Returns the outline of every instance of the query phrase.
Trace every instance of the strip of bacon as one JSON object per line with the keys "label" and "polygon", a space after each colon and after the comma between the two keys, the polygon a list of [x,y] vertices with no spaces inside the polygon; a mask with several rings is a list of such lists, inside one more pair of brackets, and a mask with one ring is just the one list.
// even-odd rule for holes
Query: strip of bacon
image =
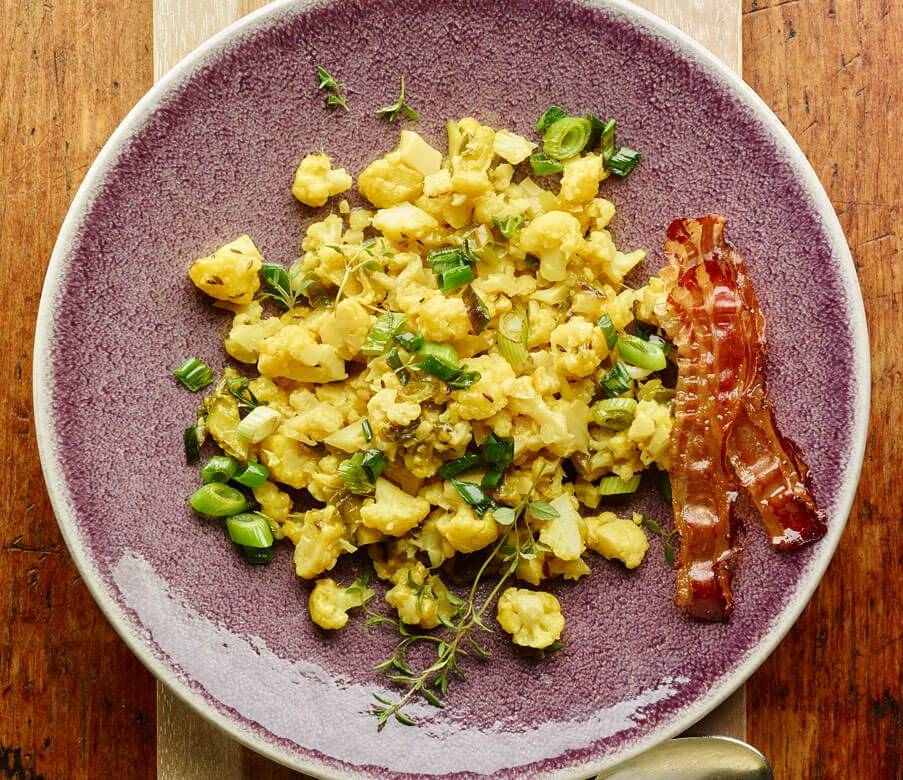
{"label": "strip of bacon", "polygon": [[709,620],[728,620],[732,607],[730,584],[732,558],[735,550],[733,508],[737,494],[724,455],[724,443],[742,410],[742,399],[757,376],[757,351],[750,347],[750,336],[755,336],[755,323],[738,292],[734,266],[720,259],[710,259],[692,267],[681,276],[669,297],[670,311],[663,323],[678,352],[678,380],[675,404],[675,422],[672,432],[670,473],[676,527],[681,534],[681,550],[677,573],[677,604],[696,617]]}
{"label": "strip of bacon", "polygon": [[823,514],[817,509],[808,481],[808,470],[796,445],[778,431],[768,399],[765,378],[765,323],[742,259],[723,238],[724,219],[716,214],[694,220],[676,220],[669,228],[664,250],[671,265],[660,275],[673,286],[666,311],[660,312],[662,325],[678,349],[679,373],[675,425],[672,433],[671,474],[676,525],[682,538],[678,575],[677,603],[694,615],[708,619],[726,619],[730,611],[730,558],[734,548],[731,514],[737,483],[747,490],[759,510],[774,545],[782,549],[794,549],[822,537],[826,531]]}

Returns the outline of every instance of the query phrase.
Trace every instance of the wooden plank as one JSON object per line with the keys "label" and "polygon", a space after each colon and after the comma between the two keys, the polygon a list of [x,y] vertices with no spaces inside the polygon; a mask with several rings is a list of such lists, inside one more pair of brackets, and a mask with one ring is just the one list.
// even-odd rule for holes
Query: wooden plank
{"label": "wooden plank", "polygon": [[903,5],[895,0],[799,0],[744,0],[745,77],[787,126],[813,164],[837,212],[853,252],[870,329],[872,370],[872,421],[858,494],[845,533],[825,578],[791,633],[749,682],[750,739],[769,756],[778,778],[903,778],[903,636],[899,608],[903,595],[903,525],[899,522],[903,500],[903,450],[898,441],[903,412],[903,348],[901,342],[903,291],[903,184],[900,174],[903,151],[903,126],[899,123],[903,42]]}
{"label": "wooden plank", "polygon": [[[158,776],[161,780],[216,777],[232,777],[236,769],[234,746],[226,735],[198,722],[199,718],[173,698],[162,685],[158,685]],[[190,50],[241,14],[248,13],[265,4],[256,0],[231,0],[212,9],[202,0],[154,0],[155,79],[159,77]],[[739,74],[741,67],[741,17],[739,0],[641,0],[638,4],[669,20],[720,56]],[[741,689],[694,728],[694,733],[716,733],[746,739],[746,712],[745,689]],[[243,777],[286,778],[297,775],[243,748]],[[203,744],[203,759],[199,764],[195,754],[198,744]]]}
{"label": "wooden plank", "polygon": [[63,217],[88,167],[121,119],[152,83],[150,52],[151,0],[28,2],[0,2],[0,180],[0,377],[0,606],[0,776],[7,778],[152,778],[155,748],[153,680],[112,629],[84,586],[65,548],[50,507],[37,455],[32,404],[32,348],[35,320],[45,270]]}

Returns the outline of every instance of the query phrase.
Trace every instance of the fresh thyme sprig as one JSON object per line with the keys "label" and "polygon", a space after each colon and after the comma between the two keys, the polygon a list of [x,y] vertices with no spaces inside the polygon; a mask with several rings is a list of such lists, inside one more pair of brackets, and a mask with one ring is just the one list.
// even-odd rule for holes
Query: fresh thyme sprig
{"label": "fresh thyme sprig", "polygon": [[331,94],[327,95],[327,106],[332,107],[341,107],[347,112],[349,109],[345,97],[342,92],[346,85],[343,83],[339,83],[322,67],[317,64],[317,76],[319,80],[318,90],[331,90]]}
{"label": "fresh thyme sprig", "polygon": [[[447,599],[456,609],[450,618],[439,618],[445,627],[454,632],[451,636],[411,633],[401,620],[388,618],[363,606],[369,616],[366,625],[388,624],[397,629],[402,636],[391,657],[376,666],[375,670],[386,670],[386,679],[407,684],[407,689],[399,699],[393,702],[373,693],[376,703],[372,710],[381,728],[392,716],[403,725],[417,725],[415,721],[403,714],[402,709],[419,695],[432,705],[440,708],[445,706],[441,699],[447,693],[450,672],[466,680],[459,659],[473,651],[485,658],[492,654],[478,643],[472,633],[475,626],[492,633],[483,620],[484,615],[522,560],[530,560],[546,548],[534,540],[528,517],[532,514],[536,519],[559,516],[557,511],[543,500],[530,500],[537,484],[543,475],[544,470],[537,476],[526,495],[516,507],[501,507],[493,513],[494,520],[507,529],[479,568],[465,600],[446,592]],[[409,647],[422,642],[435,643],[437,660],[419,672],[411,671],[406,658]],[[507,566],[487,597],[478,606],[476,602],[477,591],[490,564],[498,555]],[[416,583],[409,572],[409,583],[415,582],[419,609],[429,586],[426,580],[421,584]]]}
{"label": "fresh thyme sprig", "polygon": [[281,264],[273,263],[264,263],[261,269],[261,274],[266,290],[261,293],[261,298],[270,298],[288,311],[295,307],[299,295],[317,280],[310,278],[297,281],[301,270],[295,265],[288,272]]}
{"label": "fresh thyme sprig", "polygon": [[[376,271],[384,270],[382,264],[374,258],[379,257],[392,257],[393,253],[386,249],[384,241],[375,250],[376,240],[371,238],[363,242],[355,254],[350,259],[340,245],[326,245],[331,249],[341,255],[345,261],[345,270],[334,301],[336,307],[340,301],[346,285],[351,276],[361,269]],[[369,257],[357,263],[357,259],[363,252]]]}
{"label": "fresh thyme sprig", "polygon": [[654,534],[664,538],[664,553],[665,559],[668,565],[673,567],[674,563],[674,554],[671,542],[672,537],[679,532],[675,529],[666,534],[656,522],[644,514],[642,518],[642,523],[648,530]]}
{"label": "fresh thyme sprig", "polygon": [[407,104],[405,97],[405,80],[402,74],[401,83],[400,95],[397,101],[393,104],[381,107],[377,111],[378,114],[387,114],[388,122],[393,122],[402,110],[411,121],[419,121],[419,114]]}

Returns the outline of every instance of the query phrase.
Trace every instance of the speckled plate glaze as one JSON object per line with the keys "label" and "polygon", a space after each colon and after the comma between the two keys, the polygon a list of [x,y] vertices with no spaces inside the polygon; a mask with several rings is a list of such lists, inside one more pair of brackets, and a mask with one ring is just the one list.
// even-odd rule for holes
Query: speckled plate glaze
{"label": "speckled plate glaze", "polygon": [[[245,744],[285,764],[321,777],[584,777],[680,732],[723,700],[761,663],[796,619],[823,574],[843,528],[858,477],[868,419],[868,345],[862,304],[849,253],[827,197],[796,145],[767,107],[720,63],[673,28],[619,0],[594,3],[559,0],[342,0],[338,2],[278,2],[232,27],[187,58],[139,103],[101,153],[73,203],[53,255],[41,303],[35,354],[36,421],[46,479],[63,534],[85,581],[117,630],[148,668],[194,708]],[[769,380],[783,430],[799,442],[812,468],[816,496],[829,517],[829,536],[794,557],[774,553],[749,505],[740,506],[746,529],[735,583],[736,611],[729,625],[694,623],[673,606],[674,577],[655,538],[646,562],[634,573],[596,558],[590,577],[555,587],[567,619],[566,648],[544,663],[519,655],[503,640],[492,642],[493,663],[470,662],[470,679],[452,688],[447,711],[414,706],[417,730],[392,723],[380,734],[369,711],[371,691],[387,691],[372,665],[388,651],[392,638],[355,620],[335,636],[315,631],[306,614],[307,587],[293,575],[290,548],[281,548],[270,567],[250,567],[237,556],[218,524],[193,517],[185,503],[199,475],[183,465],[181,435],[199,400],[172,381],[171,371],[185,356],[198,355],[219,371],[225,363],[220,338],[228,320],[191,287],[186,272],[192,259],[247,231],[271,262],[295,258],[304,226],[325,212],[305,209],[288,192],[294,168],[303,153],[324,148],[353,173],[395,145],[400,127],[376,117],[374,109],[394,99],[401,74],[406,74],[410,101],[422,114],[417,129],[441,147],[445,119],[467,115],[529,134],[539,112],[551,103],[618,118],[619,142],[643,151],[643,162],[627,180],[604,182],[603,193],[619,207],[614,228],[619,246],[650,248],[645,274],[659,267],[665,226],[676,217],[717,211],[729,217],[729,236],[747,260],[769,325]],[[352,87],[350,114],[328,112],[313,79],[318,62]],[[671,526],[668,508],[652,488],[624,504]]]}

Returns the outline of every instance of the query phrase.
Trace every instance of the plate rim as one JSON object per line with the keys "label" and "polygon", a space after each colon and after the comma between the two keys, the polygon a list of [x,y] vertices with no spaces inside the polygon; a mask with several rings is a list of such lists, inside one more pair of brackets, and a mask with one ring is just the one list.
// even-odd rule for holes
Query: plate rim
{"label": "plate rim", "polygon": [[[210,58],[240,36],[262,28],[286,11],[303,12],[324,2],[320,0],[277,0],[235,21],[190,52],[160,78],[130,110],[98,153],[70,204],[53,249],[44,280],[35,329],[32,385],[35,429],[42,472],[56,520],[72,558],[91,595],[118,635],[149,672],[183,703],[243,745],[285,766],[329,780],[343,780],[354,775],[354,770],[338,770],[330,761],[347,765],[340,757],[317,758],[313,749],[302,747],[303,755],[288,752],[217,709],[210,694],[198,692],[156,656],[133,628],[127,614],[99,577],[80,535],[60,466],[51,421],[50,361],[53,313],[67,265],[65,259],[78,236],[84,215],[91,208],[108,171],[114,166],[132,136],[172,90],[178,87]],[[819,543],[819,556],[769,632],[714,692],[691,703],[682,716],[666,727],[651,731],[613,758],[555,770],[551,776],[576,780],[623,762],[680,733],[725,701],[756,671],[786,636],[810,601],[834,555],[847,523],[861,474],[868,429],[871,391],[869,338],[862,293],[846,237],[823,185],[793,136],[763,99],[718,57],[674,25],[627,0],[567,0],[590,8],[609,8],[624,15],[646,31],[675,45],[681,53],[724,83],[774,137],[818,213],[838,263],[853,344],[854,390],[850,457],[837,499],[838,521]]]}

